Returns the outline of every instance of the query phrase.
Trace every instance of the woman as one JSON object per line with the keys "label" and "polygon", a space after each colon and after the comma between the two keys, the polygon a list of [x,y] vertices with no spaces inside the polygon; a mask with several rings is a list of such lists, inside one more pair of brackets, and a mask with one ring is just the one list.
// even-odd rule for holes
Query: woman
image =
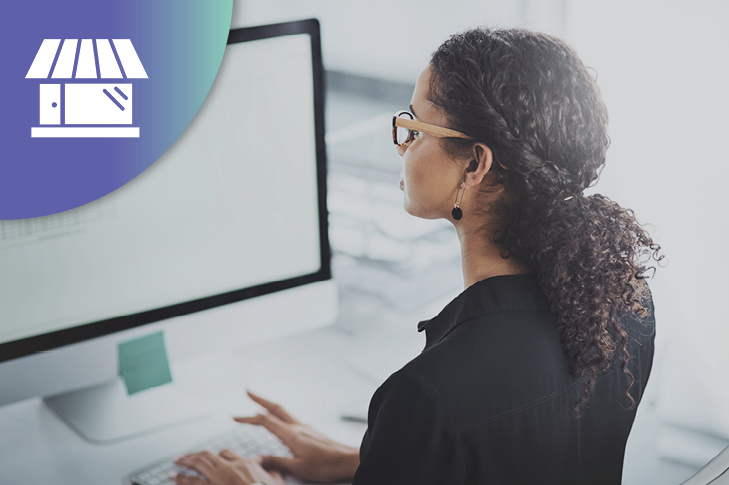
{"label": "woman", "polygon": [[[393,120],[395,142],[403,159],[401,187],[406,211],[421,218],[446,218],[454,224],[460,241],[465,290],[434,318],[419,325],[426,333],[426,350],[387,380],[376,392],[370,405],[367,430],[360,451],[339,445],[297,421],[279,406],[251,394],[269,412],[236,421],[266,426],[291,448],[294,458],[241,459],[225,451],[219,456],[203,453],[184,456],[178,463],[200,470],[213,483],[283,483],[279,471],[314,481],[352,480],[356,484],[560,483],[620,484],[625,444],[652,365],[654,330],[652,299],[644,281],[648,261],[660,251],[630,212],[601,195],[583,196],[582,191],[597,180],[608,146],[607,113],[594,80],[572,49],[554,37],[530,31],[477,29],[453,36],[440,46],[417,80],[409,112],[399,112]],[[177,476],[177,484],[195,484],[198,480]]]}

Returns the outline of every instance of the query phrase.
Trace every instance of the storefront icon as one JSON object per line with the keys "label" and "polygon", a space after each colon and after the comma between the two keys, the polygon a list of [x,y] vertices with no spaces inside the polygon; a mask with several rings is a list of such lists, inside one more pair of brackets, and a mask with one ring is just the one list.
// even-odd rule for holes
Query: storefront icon
{"label": "storefront icon", "polygon": [[132,127],[132,108],[133,96],[132,83],[122,81],[126,79],[148,79],[147,74],[130,39],[81,39],[65,39],[62,44],[60,39],[44,39],[27,74],[25,79],[74,79],[75,82],[55,83],[41,83],[39,89],[39,127],[31,127],[31,137],[70,138],[139,138],[139,127]]}

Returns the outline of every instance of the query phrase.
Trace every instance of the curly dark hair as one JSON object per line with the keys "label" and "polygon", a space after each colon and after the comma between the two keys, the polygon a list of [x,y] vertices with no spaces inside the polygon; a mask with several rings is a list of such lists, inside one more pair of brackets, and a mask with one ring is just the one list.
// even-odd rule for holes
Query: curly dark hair
{"label": "curly dark hair", "polygon": [[479,28],[452,36],[432,54],[429,100],[446,112],[450,126],[474,139],[443,138],[445,149],[454,156],[471,151],[475,139],[491,147],[496,162],[493,166],[505,194],[484,211],[501,222],[490,239],[500,246],[502,258],[514,257],[532,269],[545,293],[561,334],[562,345],[574,376],[584,378],[583,392],[573,409],[578,418],[600,371],[610,366],[618,349],[622,360],[622,370],[630,379],[624,392],[632,409],[636,403],[629,391],[635,380],[627,365],[630,357],[626,349],[627,335],[618,318],[621,312],[632,311],[641,316],[648,315],[643,303],[648,291],[645,281],[651,260],[661,261],[660,248],[637,221],[633,212],[598,194],[586,197],[581,192],[596,182],[604,165],[610,140],[607,134],[608,116],[597,84],[574,50],[561,40],[549,35],[521,29],[497,29]]}

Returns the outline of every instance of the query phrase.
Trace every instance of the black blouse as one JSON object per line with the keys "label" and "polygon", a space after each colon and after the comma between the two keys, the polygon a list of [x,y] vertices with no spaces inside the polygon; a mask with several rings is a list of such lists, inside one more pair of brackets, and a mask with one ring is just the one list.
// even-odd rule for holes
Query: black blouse
{"label": "black blouse", "polygon": [[[375,392],[370,404],[367,430],[360,449],[360,464],[352,484],[620,484],[625,446],[636,413],[623,393],[628,381],[616,357],[611,368],[601,373],[579,420],[573,416],[573,407],[582,392],[583,381],[571,375],[546,298],[533,275],[508,275],[489,278],[470,286],[431,320],[420,322],[417,330],[426,332],[426,345],[422,353],[393,375]],[[644,303],[651,316],[640,319],[630,311],[619,318],[628,334],[628,350],[631,357],[628,367],[636,378],[630,394],[639,403],[650,373],[654,351],[655,329],[651,297]]]}

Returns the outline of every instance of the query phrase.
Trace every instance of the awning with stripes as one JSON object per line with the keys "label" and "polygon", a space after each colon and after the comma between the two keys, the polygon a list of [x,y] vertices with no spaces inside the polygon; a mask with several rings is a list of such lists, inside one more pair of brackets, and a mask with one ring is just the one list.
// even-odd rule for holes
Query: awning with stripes
{"label": "awning with stripes", "polygon": [[25,78],[45,79],[50,77],[56,79],[72,78],[81,79],[119,79],[148,78],[146,72],[134,48],[130,39],[95,39],[64,39],[61,47],[61,39],[44,39]]}

